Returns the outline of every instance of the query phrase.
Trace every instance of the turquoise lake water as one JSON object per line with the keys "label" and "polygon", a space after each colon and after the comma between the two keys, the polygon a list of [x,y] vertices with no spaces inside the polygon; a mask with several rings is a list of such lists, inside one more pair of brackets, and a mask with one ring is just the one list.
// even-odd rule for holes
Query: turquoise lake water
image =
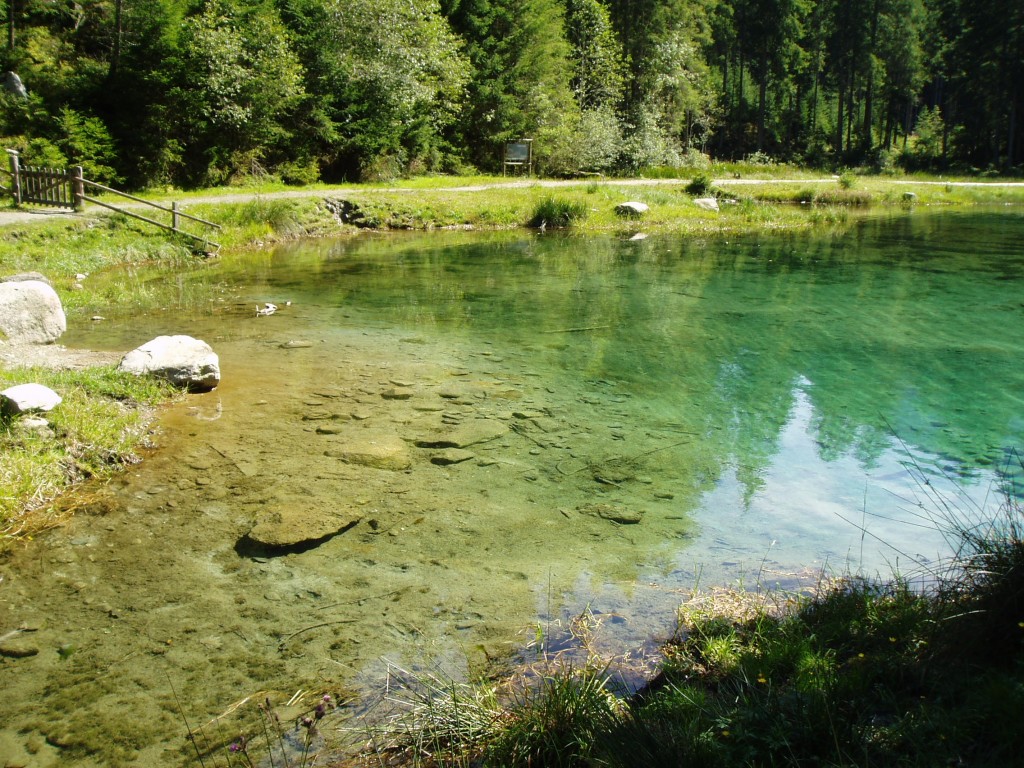
{"label": "turquoise lake water", "polygon": [[[1010,210],[966,213],[917,212],[859,220],[848,232],[695,239],[653,236],[638,240],[564,235],[441,233],[302,242],[218,261],[173,278],[143,272],[94,278],[145,284],[165,300],[161,311],[72,324],[67,345],[128,350],[160,334],[185,333],[207,340],[220,355],[223,384],[165,415],[157,453],[100,492],[104,502],[4,562],[1,596],[9,623],[36,623],[37,656],[0,663],[0,682],[12,703],[0,724],[0,746],[35,751],[35,765],[190,764],[173,684],[192,720],[210,719],[247,696],[376,684],[389,661],[462,675],[487,659],[515,653],[539,634],[557,635],[585,609],[595,617],[598,648],[611,655],[644,650],[671,629],[673,612],[695,583],[798,586],[825,571],[928,575],[950,554],[947,517],[981,520],[1024,483],[1019,451],[1024,435],[1024,215]],[[301,551],[259,552],[244,544],[253,524],[284,509],[358,520],[350,530]],[[338,458],[353,445],[394,438],[403,446],[404,469],[378,469]],[[469,426],[489,434],[454,457],[425,443]],[[256,316],[266,301],[280,307],[273,316]],[[128,710],[142,726],[119,727]]]}

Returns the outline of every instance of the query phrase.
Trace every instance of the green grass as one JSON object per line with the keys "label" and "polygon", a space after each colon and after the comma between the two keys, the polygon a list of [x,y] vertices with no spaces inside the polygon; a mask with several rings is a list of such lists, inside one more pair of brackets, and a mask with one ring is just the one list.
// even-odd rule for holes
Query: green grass
{"label": "green grass", "polygon": [[155,406],[176,397],[169,386],[155,379],[120,373],[112,367],[104,366],[78,371],[55,371],[37,368],[0,369],[0,390],[22,383],[42,384],[57,392],[64,400],[45,417],[49,423],[49,435],[22,428],[22,416],[0,420],[0,546],[15,536],[30,536],[60,521],[67,511],[47,506],[68,488],[89,479],[108,477],[124,466],[139,461],[139,450],[149,442],[148,429]]}
{"label": "green grass", "polygon": [[586,220],[590,209],[585,202],[564,196],[546,196],[535,207],[528,223],[532,227],[543,227],[564,228],[574,226]]}

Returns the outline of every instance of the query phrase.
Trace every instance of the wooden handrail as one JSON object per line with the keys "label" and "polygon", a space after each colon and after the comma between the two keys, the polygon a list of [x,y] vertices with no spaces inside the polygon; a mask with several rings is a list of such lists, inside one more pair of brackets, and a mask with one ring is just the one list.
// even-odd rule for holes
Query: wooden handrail
{"label": "wooden handrail", "polygon": [[[161,228],[187,237],[202,243],[213,246],[219,249],[221,245],[207,238],[203,238],[172,226],[133,212],[127,209],[110,204],[88,196],[83,196],[83,200],[116,212],[151,224]],[[183,213],[161,207],[162,206],[154,206],[165,210],[169,210],[178,215],[183,215],[189,218],[195,218]],[[210,224],[220,229],[217,224]],[[201,219],[195,219],[198,221],[204,221]]]}
{"label": "wooden handrail", "polygon": [[[218,230],[223,228],[218,224],[179,210],[176,201],[169,207],[141,198],[84,178],[82,167],[78,165],[69,171],[21,166],[18,151],[9,149],[10,169],[0,170],[12,179],[10,188],[0,186],[0,190],[12,195],[17,206],[24,202],[73,208],[79,210],[88,202],[175,233],[218,249],[221,245],[207,238],[198,236],[179,228],[179,218],[183,217]],[[118,196],[171,214],[171,224],[168,225],[120,206],[105,202],[85,194],[86,187]]]}
{"label": "wooden handrail", "polygon": [[[90,180],[85,180],[85,184],[109,193],[115,194],[130,200],[181,216],[220,230],[222,227],[217,224],[181,211],[175,208],[169,208],[154,202],[125,193]],[[107,204],[106,207],[116,210],[118,209]],[[91,202],[98,202],[91,198],[85,198]]]}

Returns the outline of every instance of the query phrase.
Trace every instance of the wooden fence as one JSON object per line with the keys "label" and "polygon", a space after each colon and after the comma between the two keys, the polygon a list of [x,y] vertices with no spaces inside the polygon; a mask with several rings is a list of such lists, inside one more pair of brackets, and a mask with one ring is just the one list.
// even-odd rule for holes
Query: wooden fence
{"label": "wooden fence", "polygon": [[[80,212],[88,202],[181,235],[217,249],[221,246],[207,237],[193,234],[181,228],[181,218],[199,223],[208,228],[221,229],[219,225],[181,211],[175,202],[169,207],[128,194],[84,178],[82,166],[76,166],[70,170],[45,168],[21,165],[19,153],[8,148],[10,170],[2,171],[10,180],[10,186],[0,185],[0,189],[6,194],[10,194],[16,206],[28,204],[70,209]],[[132,211],[123,204],[117,205],[86,195],[86,188],[92,189],[132,201],[136,208],[144,206],[171,214],[169,223],[164,223]]]}

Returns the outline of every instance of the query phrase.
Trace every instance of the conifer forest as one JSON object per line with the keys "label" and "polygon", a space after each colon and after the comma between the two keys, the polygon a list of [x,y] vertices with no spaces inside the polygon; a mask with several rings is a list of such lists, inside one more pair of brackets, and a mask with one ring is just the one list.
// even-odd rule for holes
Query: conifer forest
{"label": "conifer forest", "polygon": [[821,170],[863,166],[882,172],[1020,173],[1024,161],[1024,4],[1017,0],[252,0],[6,0],[0,138],[34,165],[82,164],[91,180],[138,189],[160,185],[188,187],[229,183],[256,174],[291,183],[386,180],[427,173],[501,172],[504,143],[532,138],[536,171],[545,175],[640,174],[656,168],[705,168],[709,159],[794,163]]}

